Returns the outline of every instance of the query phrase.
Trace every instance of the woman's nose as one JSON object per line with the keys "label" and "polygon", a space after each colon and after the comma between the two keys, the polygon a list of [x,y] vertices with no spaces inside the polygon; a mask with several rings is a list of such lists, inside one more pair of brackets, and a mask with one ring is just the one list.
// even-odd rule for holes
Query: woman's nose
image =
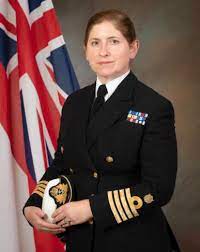
{"label": "woman's nose", "polygon": [[99,53],[100,56],[104,56],[104,57],[109,55],[109,49],[107,45],[108,44],[102,44],[100,48]]}

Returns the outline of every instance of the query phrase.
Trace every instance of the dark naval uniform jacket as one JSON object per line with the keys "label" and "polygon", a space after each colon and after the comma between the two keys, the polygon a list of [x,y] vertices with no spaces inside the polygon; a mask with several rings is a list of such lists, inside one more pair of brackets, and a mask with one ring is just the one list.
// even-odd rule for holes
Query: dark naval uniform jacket
{"label": "dark naval uniform jacket", "polygon": [[[112,251],[119,252],[166,252],[179,251],[177,243],[162,211],[161,207],[167,204],[170,200],[174,190],[177,168],[177,151],[174,121],[174,112],[171,102],[160,95],[149,87],[142,83],[130,72],[127,77],[123,80],[112,95],[90,121],[89,116],[95,94],[95,84],[83,88],[75,92],[68,97],[63,107],[58,145],[53,163],[44,175],[40,181],[47,181],[62,174],[68,177],[73,187],[73,200],[89,199],[94,220],[86,223],[68,227],[62,238],[66,240],[67,252],[108,252]],[[32,205],[41,207],[43,194],[39,185],[43,182],[40,182],[26,203],[25,207]]]}

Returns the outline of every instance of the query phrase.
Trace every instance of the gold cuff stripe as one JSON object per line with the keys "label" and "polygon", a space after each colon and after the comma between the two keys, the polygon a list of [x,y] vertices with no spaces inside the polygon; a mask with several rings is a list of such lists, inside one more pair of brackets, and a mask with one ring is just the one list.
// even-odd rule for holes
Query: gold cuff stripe
{"label": "gold cuff stripe", "polygon": [[37,185],[42,184],[47,185],[48,183],[48,181],[44,180],[40,180],[42,181],[39,181]]}
{"label": "gold cuff stripe", "polygon": [[[138,196],[133,196],[131,197],[132,199],[132,205],[133,203],[135,207],[135,209],[139,209],[143,206],[143,202],[141,198]],[[134,200],[135,202],[136,200],[137,204],[134,204]]]}
{"label": "gold cuff stripe", "polygon": [[47,185],[42,184],[38,184],[37,187],[39,187],[45,189]]}
{"label": "gold cuff stripe", "polygon": [[37,184],[36,189],[41,189],[39,190],[44,191],[46,187],[47,186],[43,187],[40,187],[42,186],[38,185]]}
{"label": "gold cuff stripe", "polygon": [[129,211],[129,207],[126,200],[124,192],[124,189],[120,189],[122,190],[119,190],[120,197],[122,204],[127,216],[128,216],[129,219],[133,218],[133,216],[130,210]]}
{"label": "gold cuff stripe", "polygon": [[41,190],[37,188],[35,188],[33,192],[34,193],[37,191],[43,194],[44,194],[44,190]]}
{"label": "gold cuff stripe", "polygon": [[126,188],[125,191],[128,203],[130,208],[132,212],[135,217],[139,216],[139,215],[132,201],[131,193],[130,192],[130,188]]}
{"label": "gold cuff stripe", "polygon": [[36,188],[36,190],[42,192],[40,193],[44,193],[45,190],[42,188]]}
{"label": "gold cuff stripe", "polygon": [[122,221],[118,213],[113,200],[112,191],[108,191],[107,193],[108,195],[108,199],[110,206],[110,207],[117,222],[117,223],[121,223]]}
{"label": "gold cuff stripe", "polygon": [[119,213],[120,214],[123,221],[126,221],[127,220],[127,216],[125,214],[120,202],[118,191],[119,190],[116,190],[113,192],[114,196],[115,203]]}
{"label": "gold cuff stripe", "polygon": [[43,194],[45,190],[46,189],[39,186],[35,186],[37,187],[34,189],[34,191],[37,190],[41,191]]}
{"label": "gold cuff stripe", "polygon": [[46,184],[50,181],[44,180],[42,180],[37,183],[46,183]]}

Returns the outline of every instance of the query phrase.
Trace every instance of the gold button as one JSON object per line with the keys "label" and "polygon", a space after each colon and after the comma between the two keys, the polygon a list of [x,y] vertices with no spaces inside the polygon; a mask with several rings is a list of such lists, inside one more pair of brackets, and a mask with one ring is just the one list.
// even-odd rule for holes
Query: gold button
{"label": "gold button", "polygon": [[93,224],[93,220],[91,219],[87,222],[91,225]]}
{"label": "gold button", "polygon": [[111,156],[107,156],[106,159],[107,162],[110,163],[114,161],[113,157]]}
{"label": "gold button", "polygon": [[150,194],[148,194],[144,196],[144,201],[148,204],[152,203],[154,200],[152,195]]}
{"label": "gold button", "polygon": [[94,172],[93,175],[94,178],[97,178],[98,176],[97,172]]}
{"label": "gold button", "polygon": [[71,168],[70,167],[70,172],[73,173],[74,173],[73,169]]}

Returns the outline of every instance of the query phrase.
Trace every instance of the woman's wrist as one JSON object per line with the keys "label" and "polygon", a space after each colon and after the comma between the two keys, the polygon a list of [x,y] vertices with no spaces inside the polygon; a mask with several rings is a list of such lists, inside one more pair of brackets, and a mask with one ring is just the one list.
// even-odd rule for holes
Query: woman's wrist
{"label": "woman's wrist", "polygon": [[86,206],[88,219],[92,219],[93,217],[92,211],[90,205],[89,199],[87,199],[86,198],[85,203]]}

